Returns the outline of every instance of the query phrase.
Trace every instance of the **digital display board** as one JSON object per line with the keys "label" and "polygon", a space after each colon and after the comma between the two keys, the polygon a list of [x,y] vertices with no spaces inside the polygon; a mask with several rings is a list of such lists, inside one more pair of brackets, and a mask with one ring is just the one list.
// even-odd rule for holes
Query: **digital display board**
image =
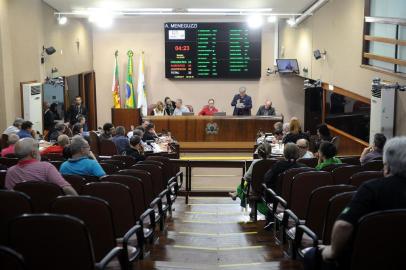
{"label": "digital display board", "polygon": [[249,29],[246,23],[229,23],[165,23],[165,64],[166,78],[173,79],[258,79],[261,77],[261,29]]}

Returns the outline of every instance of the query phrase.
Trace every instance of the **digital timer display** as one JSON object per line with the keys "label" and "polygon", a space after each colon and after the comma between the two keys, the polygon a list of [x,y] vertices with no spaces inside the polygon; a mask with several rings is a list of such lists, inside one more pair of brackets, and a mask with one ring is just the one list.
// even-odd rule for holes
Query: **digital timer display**
{"label": "digital timer display", "polygon": [[244,23],[165,23],[165,68],[166,78],[175,79],[241,79],[259,79],[261,76],[261,29],[252,30]]}

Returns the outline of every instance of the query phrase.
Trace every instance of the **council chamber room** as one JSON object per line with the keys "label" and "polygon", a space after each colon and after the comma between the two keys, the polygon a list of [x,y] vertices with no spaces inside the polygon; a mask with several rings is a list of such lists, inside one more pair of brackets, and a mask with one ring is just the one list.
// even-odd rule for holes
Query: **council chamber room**
{"label": "council chamber room", "polygon": [[0,0],[0,270],[11,270],[163,270],[182,269],[359,270],[406,269],[406,48],[406,0],[259,0],[255,1],[107,0]]}

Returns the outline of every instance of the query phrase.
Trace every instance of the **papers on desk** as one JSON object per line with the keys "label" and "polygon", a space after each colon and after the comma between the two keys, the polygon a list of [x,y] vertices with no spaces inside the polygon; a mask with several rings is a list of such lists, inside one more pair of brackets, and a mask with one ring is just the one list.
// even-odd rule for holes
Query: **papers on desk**
{"label": "papers on desk", "polygon": [[282,144],[271,144],[272,148],[272,155],[283,155],[284,147],[284,145]]}

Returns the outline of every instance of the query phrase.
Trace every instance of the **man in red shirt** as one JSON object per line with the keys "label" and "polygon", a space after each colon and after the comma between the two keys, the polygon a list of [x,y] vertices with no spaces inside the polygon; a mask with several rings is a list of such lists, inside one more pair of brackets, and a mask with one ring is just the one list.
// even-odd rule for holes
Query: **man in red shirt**
{"label": "man in red shirt", "polygon": [[57,144],[55,145],[53,145],[41,151],[40,155],[45,155],[51,153],[61,154],[62,156],[64,148],[69,144],[69,138],[68,136],[63,134],[64,135],[59,135],[57,139]]}
{"label": "man in red shirt", "polygon": [[218,112],[218,109],[214,107],[214,99],[212,98],[208,100],[208,105],[205,105],[199,113],[199,115],[206,115],[211,116],[215,113]]}

